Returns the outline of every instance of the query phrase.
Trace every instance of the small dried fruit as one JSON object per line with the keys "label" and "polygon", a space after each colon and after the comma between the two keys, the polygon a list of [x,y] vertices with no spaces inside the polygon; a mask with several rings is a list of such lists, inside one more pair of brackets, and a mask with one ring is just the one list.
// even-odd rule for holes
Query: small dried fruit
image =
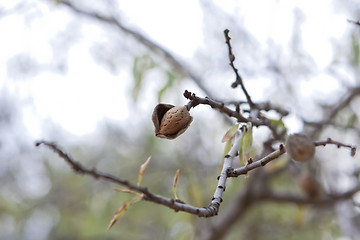
{"label": "small dried fruit", "polygon": [[315,153],[315,146],[311,140],[310,138],[305,135],[301,134],[293,134],[289,136],[288,137],[285,144],[286,151],[291,158],[296,161],[304,162],[310,160],[313,156]]}
{"label": "small dried fruit", "polygon": [[310,198],[313,199],[318,199],[323,195],[324,191],[324,190],[321,184],[320,183],[311,172],[307,170],[301,173],[298,179],[298,182],[302,191]]}
{"label": "small dried fruit", "polygon": [[162,138],[173,139],[177,137],[183,133],[189,126],[193,119],[190,115],[188,109],[184,106],[175,106],[167,104],[159,104],[155,107],[152,118],[154,124],[155,130],[155,136]]}

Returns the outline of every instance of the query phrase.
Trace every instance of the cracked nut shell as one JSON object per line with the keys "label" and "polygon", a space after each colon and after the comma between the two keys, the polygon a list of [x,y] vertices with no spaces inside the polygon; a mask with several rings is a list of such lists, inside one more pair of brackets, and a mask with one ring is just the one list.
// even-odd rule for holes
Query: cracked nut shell
{"label": "cracked nut shell", "polygon": [[305,135],[301,134],[291,134],[293,135],[289,135],[285,143],[285,147],[288,154],[293,160],[301,162],[305,162],[309,160],[314,156],[315,152],[315,146],[310,138]]}
{"label": "cracked nut shell", "polygon": [[155,108],[152,116],[152,120],[154,124],[155,130],[155,136],[162,138],[170,139],[174,139],[180,135],[185,132],[185,131],[189,126],[193,119],[190,115],[188,109],[184,106],[175,106],[168,104],[158,104]]}

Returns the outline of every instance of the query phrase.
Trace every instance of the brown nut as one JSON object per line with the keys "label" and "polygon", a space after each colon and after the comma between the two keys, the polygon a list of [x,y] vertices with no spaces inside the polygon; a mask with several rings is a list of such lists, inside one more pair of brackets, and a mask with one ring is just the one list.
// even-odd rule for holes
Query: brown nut
{"label": "brown nut", "polygon": [[155,108],[152,116],[152,120],[154,124],[155,130],[155,136],[162,138],[170,139],[174,139],[180,135],[185,132],[185,131],[189,126],[193,119],[190,115],[188,109],[184,106],[175,106],[167,104],[158,104]]}
{"label": "brown nut", "polygon": [[307,161],[311,159],[315,153],[315,146],[311,140],[310,138],[305,135],[301,134],[293,134],[289,136],[288,137],[285,144],[286,151],[291,158],[296,161],[303,162]]}

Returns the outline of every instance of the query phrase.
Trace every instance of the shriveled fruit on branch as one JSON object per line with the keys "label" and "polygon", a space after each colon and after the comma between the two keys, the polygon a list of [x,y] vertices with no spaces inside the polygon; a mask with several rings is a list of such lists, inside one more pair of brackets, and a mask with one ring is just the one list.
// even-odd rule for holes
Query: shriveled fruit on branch
{"label": "shriveled fruit on branch", "polygon": [[308,171],[305,171],[301,173],[298,179],[299,184],[301,189],[309,198],[314,199],[318,199],[324,194],[324,190],[322,186],[318,180],[317,180],[313,174]]}
{"label": "shriveled fruit on branch", "polygon": [[291,134],[293,135],[289,135],[285,143],[285,144],[286,151],[290,158],[296,161],[303,162],[305,162],[311,159],[315,153],[315,146],[310,138],[305,135],[301,134]]}
{"label": "shriveled fruit on branch", "polygon": [[189,126],[193,119],[190,115],[188,110],[186,106],[175,106],[167,104],[158,104],[153,111],[152,120],[154,124],[155,130],[155,136],[162,138],[170,139],[174,139],[180,135],[185,132],[185,131]]}

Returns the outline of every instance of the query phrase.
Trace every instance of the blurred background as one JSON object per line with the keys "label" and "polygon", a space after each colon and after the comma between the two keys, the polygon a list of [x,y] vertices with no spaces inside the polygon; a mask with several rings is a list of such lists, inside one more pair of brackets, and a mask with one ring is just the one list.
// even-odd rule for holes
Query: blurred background
{"label": "blurred background", "polygon": [[[74,173],[67,164],[54,153],[45,147],[35,148],[35,140],[46,140],[55,142],[85,166],[107,172],[135,183],[140,165],[151,155],[152,159],[142,182],[152,192],[171,197],[174,174],[179,167],[178,198],[196,206],[207,206],[214,192],[225,145],[220,141],[231,124],[224,116],[204,104],[190,111],[195,120],[185,134],[172,141],[155,138],[151,117],[153,108],[160,102],[176,105],[187,104],[182,94],[186,89],[202,97],[208,96],[221,101],[246,101],[241,89],[229,87],[236,78],[229,65],[228,54],[223,31],[229,28],[236,65],[254,102],[270,102],[291,112],[281,120],[289,133],[316,129],[315,140],[324,140],[330,137],[352,145],[359,145],[360,67],[360,26],[346,20],[360,20],[360,7],[357,1],[284,1],[280,0],[256,1],[212,1],[121,0],[89,1],[14,0],[0,1],[0,239],[200,239],[207,230],[217,225],[222,218],[204,219],[184,213],[177,213],[165,207],[148,202],[141,202],[131,207],[109,232],[105,230],[116,209],[131,196],[113,191],[116,185]],[[355,239],[359,236],[360,197],[356,195],[352,199],[322,207],[285,202],[261,201],[246,209],[226,230],[222,239]],[[360,167],[359,154],[352,158],[347,149],[329,146],[318,148],[314,162],[319,180],[327,191],[342,193],[359,184],[359,177],[353,172]],[[274,175],[270,182],[274,188],[304,196],[298,183],[289,170]],[[229,180],[220,215],[235,201],[251,179],[241,177]],[[254,132],[254,149],[260,154],[264,142],[272,136],[268,129],[258,127]],[[278,161],[283,165],[289,162],[286,156]],[[276,114],[269,112],[269,117],[278,118]]]}

